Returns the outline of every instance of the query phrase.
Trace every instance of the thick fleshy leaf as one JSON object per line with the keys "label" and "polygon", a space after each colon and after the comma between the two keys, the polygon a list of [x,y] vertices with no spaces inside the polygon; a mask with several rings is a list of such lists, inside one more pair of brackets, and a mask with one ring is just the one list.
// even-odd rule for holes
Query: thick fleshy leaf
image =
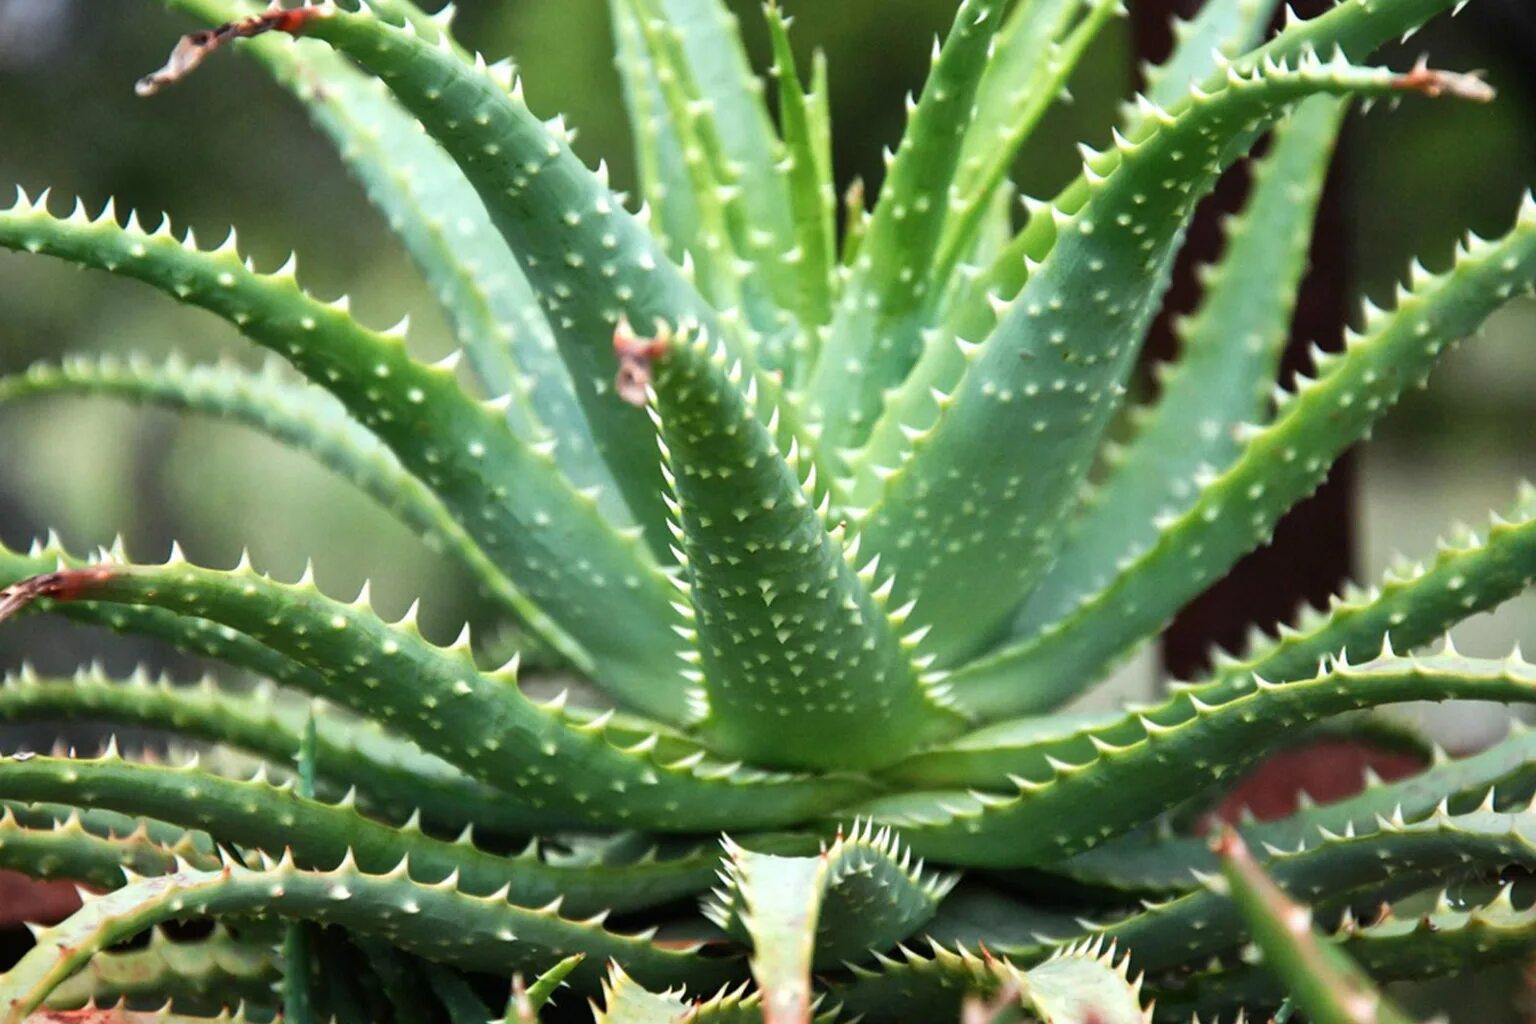
{"label": "thick fleshy leaf", "polygon": [[1417,269],[1391,314],[1368,306],[1364,333],[1348,332],[1344,353],[1314,353],[1318,378],[1299,377],[1296,392],[1285,394],[1274,420],[1267,426],[1242,429],[1243,450],[1225,471],[1212,477],[1197,475],[1198,496],[1184,511],[1160,523],[1157,538],[1124,565],[1110,584],[1037,636],[1004,647],[958,672],[952,681],[961,706],[986,717],[1048,707],[1098,677],[1105,667],[1161,628],[1180,606],[1222,575],[1238,558],[1268,537],[1280,515],[1322,483],[1331,464],[1343,450],[1367,433],[1409,386],[1423,381],[1445,352],[1511,298],[1536,284],[1536,196],[1527,196],[1513,230],[1499,241],[1469,240],[1451,271],[1435,277]]}
{"label": "thick fleshy leaf", "polygon": [[1118,139],[1116,150],[1090,158],[1090,196],[1071,213],[1057,210],[1057,241],[1017,298],[1001,307],[998,326],[983,344],[966,347],[967,369],[949,394],[931,397],[923,418],[903,424],[912,439],[904,462],[881,470],[887,477],[881,498],[856,524],[865,544],[895,574],[895,600],[916,602],[913,621],[933,629],[922,648],[948,666],[992,640],[1055,556],[1070,505],[1122,395],[1147,325],[1156,311],[1182,232],[1193,207],[1253,131],[1304,98],[1319,93],[1381,95],[1416,89],[1439,93],[1458,80],[1426,71],[1405,76],[1306,56],[1291,65],[1271,65],[1249,77],[1232,70],[1224,88],[1201,97],[1177,116],[1164,114],[1147,134]]}
{"label": "thick fleshy leaf", "polygon": [[1194,316],[1178,326],[1181,346],[1178,362],[1163,365],[1158,401],[1134,416],[1133,437],[1111,458],[1106,478],[1090,492],[1086,506],[1069,528],[1058,557],[1019,613],[1019,626],[1032,632],[1070,612],[1078,600],[1107,586],[1121,561],[1158,536],[1157,520],[1180,511],[1197,496],[1196,475],[1223,471],[1242,448],[1233,432],[1243,424],[1262,422],[1267,414],[1310,245],[1312,221],[1345,107],[1340,101],[1320,96],[1304,103],[1275,130],[1269,155],[1255,166],[1253,192],[1245,210],[1228,224],[1224,257],[1205,274],[1203,304]]}
{"label": "thick fleshy leaf", "polygon": [[473,663],[467,633],[451,648],[439,648],[422,638],[411,615],[394,626],[386,625],[365,602],[347,604],[323,597],[308,578],[295,585],[281,585],[243,566],[227,573],[179,563],[163,566],[104,565],[50,574],[8,589],[0,603],[0,619],[41,598],[94,600],[164,607],[229,625],[312,668],[319,676],[321,695],[364,715],[386,719],[402,733],[474,777],[534,805],[574,812],[587,822],[674,831],[785,826],[833,809],[868,786],[858,778],[810,778],[757,771],[705,761],[702,752],[673,760],[666,747],[648,739],[617,746],[608,735],[606,716],[585,725],[570,725],[559,712],[563,697],[551,707],[537,705],[516,689],[515,665],[484,675]]}
{"label": "thick fleshy leaf", "polygon": [[1410,1024],[1412,1019],[1383,996],[1366,975],[1341,949],[1322,940],[1312,926],[1312,913],[1290,900],[1252,859],[1240,838],[1229,832],[1219,841],[1226,887],[1245,918],[1268,967],[1283,981],[1297,1004],[1315,1024],[1356,1024],[1367,1020],[1379,1024]]}
{"label": "thick fleshy leaf", "polygon": [[[455,337],[489,395],[501,397],[510,426],[529,444],[558,438],[553,458],[576,487],[593,492],[605,516],[624,526],[633,521],[604,463],[596,454],[576,394],[535,296],[502,237],[487,218],[483,203],[453,162],[381,86],[350,66],[345,59],[316,47],[296,47],[279,38],[250,39],[245,48],[304,105],[314,125],[333,142],[340,157],[394,231],[448,317]],[[169,7],[214,22],[251,12],[256,5],[228,0],[163,0]],[[380,0],[380,8],[427,23],[427,17],[408,0]]]}
{"label": "thick fleshy leaf", "polygon": [[663,860],[652,855],[624,863],[566,864],[542,858],[535,846],[518,856],[501,856],[479,848],[467,837],[453,842],[426,835],[418,827],[394,828],[359,814],[349,801],[331,805],[305,796],[293,785],[275,786],[259,777],[246,783],[217,777],[192,767],[178,768],[132,763],[111,755],[98,759],[61,759],[38,757],[0,762],[0,799],[24,801],[74,801],[203,830],[222,843],[279,854],[288,850],[301,867],[332,868],[349,854],[362,870],[383,872],[409,857],[414,878],[431,884],[453,875],[464,892],[480,895],[496,892],[518,906],[542,906],[561,898],[568,913],[589,914],[658,905],[708,890],[718,858],[706,847]]}
{"label": "thick fleshy leaf", "polygon": [[175,356],[159,365],[140,359],[121,360],[109,355],[35,364],[22,373],[0,377],[0,404],[28,398],[73,394],[106,396],[205,415],[238,423],[306,453],[390,511],[434,549],[450,554],[468,569],[485,592],[517,615],[530,611],[526,600],[497,565],[493,564],[432,491],[400,465],[399,460],[374,435],[349,418],[344,408],[322,389],[292,385],[281,377],[275,362],[256,374],[231,364],[190,365]]}
{"label": "thick fleshy leaf", "polygon": [[217,871],[181,871],[136,882],[107,895],[91,898],[79,912],[59,925],[39,932],[36,946],[0,979],[0,1022],[19,1024],[62,980],[98,952],[162,921],[193,915],[223,916],[258,913],[344,927],[360,935],[380,938],[429,959],[473,970],[500,971],[535,967],[575,950],[590,954],[571,977],[588,988],[596,982],[597,964],[613,959],[637,976],[658,984],[683,983],[711,989],[736,976],[730,964],[694,957],[689,951],[662,949],[643,939],[606,932],[597,922],[566,920],[552,909],[530,910],[511,906],[497,896],[470,896],[450,884],[428,885],[412,880],[404,865],[385,875],[361,873],[348,860],[332,872],[301,871],[287,861],[257,871],[230,861]]}
{"label": "thick fleshy leaf", "polygon": [[900,609],[889,608],[874,565],[861,568],[830,530],[826,506],[817,509],[816,471],[778,437],[778,406],[756,388],[710,338],[624,339],[648,376],[670,484],[677,499],[673,509],[690,603],[678,609],[690,622],[686,635],[699,691],[699,730],[713,749],[766,765],[860,769],[886,762],[959,723],[923,678],[910,653],[917,637],[902,638]]}
{"label": "thick fleshy leaf", "polygon": [[1536,700],[1536,670],[1519,660],[1479,661],[1449,654],[1419,659],[1394,657],[1389,653],[1360,665],[1333,662],[1311,679],[1276,685],[1253,675],[1239,694],[1223,685],[1185,688],[1160,707],[1130,712],[1116,724],[1085,728],[1070,738],[1021,743],[1005,758],[951,765],[950,783],[979,787],[968,792],[910,793],[883,797],[858,809],[899,830],[919,854],[945,862],[985,866],[1038,866],[1081,851],[1146,822],[1173,805],[1256,762],[1284,731],[1347,711],[1410,700],[1480,699],[1519,702]]}
{"label": "thick fleshy leaf", "polygon": [[973,116],[974,98],[1003,18],[1002,0],[962,0],[944,45],[937,50],[920,99],[912,106],[907,130],[892,161],[840,301],[829,335],[806,385],[806,397],[822,424],[824,444],[836,450],[862,445],[879,411],[882,391],[901,381],[918,357],[922,340],[921,310],[928,300],[928,272],[949,212],[964,133]]}
{"label": "thick fleshy leaf", "polygon": [[120,227],[110,206],[94,221],[79,206],[69,218],[54,218],[44,202],[22,199],[0,215],[0,246],[42,253],[139,279],[228,319],[255,342],[275,351],[337,397],[357,420],[381,438],[411,473],[433,490],[492,561],[501,567],[523,595],[524,617],[554,645],[622,698],[663,718],[682,714],[683,686],[676,672],[668,580],[635,533],[614,530],[602,517],[594,500],[575,491],[545,449],[520,442],[495,406],[473,402],[458,385],[451,365],[428,366],[411,358],[399,334],[370,331],[349,314],[346,302],[322,303],[300,289],[291,264],[272,274],[257,274],[229,241],[213,252],[176,238],[167,225],[147,233],[133,220]]}

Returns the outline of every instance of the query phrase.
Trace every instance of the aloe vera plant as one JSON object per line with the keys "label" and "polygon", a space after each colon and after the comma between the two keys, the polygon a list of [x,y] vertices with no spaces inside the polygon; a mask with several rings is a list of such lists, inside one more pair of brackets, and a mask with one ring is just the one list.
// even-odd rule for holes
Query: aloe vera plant
{"label": "aloe vera plant", "polygon": [[[1258,854],[1230,870],[1238,901],[1206,884],[1222,864],[1185,823],[1287,735],[1355,710],[1417,699],[1533,700],[1536,667],[1425,651],[1457,621],[1500,604],[1536,579],[1536,491],[1522,490],[1512,511],[1170,691],[1163,702],[1094,717],[1063,712],[1244,554],[1458,341],[1536,280],[1536,198],[1496,241],[1470,236],[1441,274],[1415,265],[1392,310],[1374,308],[1288,392],[1273,386],[1325,169],[1347,102],[1493,99],[1475,75],[1368,66],[1370,52],[1452,7],[1455,0],[1349,0],[1266,39],[1273,3],[1211,0],[1071,184],[1049,199],[1016,201],[1007,170],[1096,34],[1120,12],[1116,0],[961,0],[872,204],[836,201],[824,63],[798,64],[785,12],[770,2],[772,107],[720,0],[610,0],[641,180],[630,198],[573,153],[567,128],[530,112],[515,70],[464,51],[438,14],[396,0],[250,9],[233,0],[164,0],[202,23],[139,88],[153,95],[232,43],[298,96],[392,225],[445,310],[468,364],[417,361],[401,329],[378,330],[304,291],[292,263],[259,271],[234,240],[203,249],[169,225],[22,194],[0,217],[0,244],[133,278],[228,320],[287,369],[64,358],[0,380],[0,402],[77,392],[229,418],[307,452],[390,509],[475,579],[489,608],[598,697],[537,702],[521,688],[518,659],[492,668],[468,633],[441,647],[403,619],[256,570],[130,561],[121,548],[76,556],[54,540],[0,555],[0,619],[36,610],[157,638],[264,680],[261,688],[23,672],[0,685],[0,722],[95,719],[173,730],[212,749],[186,766],[122,757],[19,753],[0,761],[0,866],[87,884],[81,911],[50,928],[0,981],[0,1021],[120,1000],[123,1019],[209,1019],[238,998],[252,1019],[446,1021],[593,1019],[605,1022],[1018,1019],[1107,1024],[1278,1006],[1289,993],[1326,1015],[1365,982],[1342,969],[1297,982],[1318,940],[1276,941],[1261,864],[1371,969],[1389,977],[1453,972],[1532,948],[1533,918],[1508,902],[1435,910],[1436,928],[1356,927],[1354,911],[1536,859],[1536,752],[1530,735],[1244,832]],[[1128,440],[1106,442],[1195,204],[1267,133],[1273,137],[1158,398],[1131,410]],[[218,919],[213,936],[124,951],[114,945],[171,920]],[[1251,933],[1282,969],[1267,976],[1242,957]],[[253,777],[231,772],[230,750],[261,766]]]}

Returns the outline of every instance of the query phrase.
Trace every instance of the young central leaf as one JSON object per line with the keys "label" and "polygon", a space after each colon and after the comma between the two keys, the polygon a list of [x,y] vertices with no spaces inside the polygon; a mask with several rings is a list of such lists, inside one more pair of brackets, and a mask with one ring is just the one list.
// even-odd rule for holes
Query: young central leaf
{"label": "young central leaf", "polygon": [[[878,586],[876,562],[859,571],[812,501],[815,475],[793,442],[781,449],[777,410],[760,397],[756,383],[736,364],[709,337],[638,339],[621,328],[614,342],[626,367],[654,388],[654,410],[676,499],[672,509],[692,602],[694,636],[689,637],[704,732],[715,750],[760,764],[859,769],[889,763],[905,750],[959,720],[928,685],[907,652],[921,637],[897,635],[906,610],[887,611],[888,587]],[[621,380],[620,392],[643,400]]]}

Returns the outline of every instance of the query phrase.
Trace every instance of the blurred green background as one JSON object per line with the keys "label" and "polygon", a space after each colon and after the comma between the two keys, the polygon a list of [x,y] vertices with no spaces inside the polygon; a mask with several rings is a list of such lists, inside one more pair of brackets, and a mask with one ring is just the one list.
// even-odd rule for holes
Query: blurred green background
{"label": "blurred green background", "polygon": [[[350,293],[365,320],[383,325],[411,313],[420,354],[440,355],[447,345],[441,319],[384,225],[292,101],[238,54],[221,55],[192,81],[148,102],[135,97],[131,86],[189,26],[150,0],[0,0],[0,189],[53,187],[57,194],[169,214],[211,243],[235,225],[260,266],[272,267],[296,247],[306,283],[322,296]],[[0,538],[17,545],[53,525],[75,549],[106,543],[120,530],[136,558],[158,558],[176,537],[195,560],[228,565],[247,543],[262,568],[292,577],[311,556],[327,591],[349,593],[368,574],[386,612],[422,593],[428,632],[446,637],[475,607],[461,579],[385,516],[299,457],[236,428],[98,401],[50,400],[0,409]],[[1350,290],[1384,300],[1412,254],[1441,268],[1460,229],[1503,230],[1522,191],[1536,183],[1536,41],[1527,0],[1477,0],[1460,18],[1443,20],[1385,59],[1404,65],[1425,49],[1446,67],[1485,67],[1502,96],[1488,107],[1418,101],[1352,119],[1343,153],[1346,222],[1327,227],[1350,252]],[[1536,305],[1526,302],[1499,316],[1482,339],[1451,357],[1428,393],[1412,395],[1363,453],[1361,574],[1375,574],[1393,549],[1427,552],[1444,523],[1508,503],[1516,476],[1532,475],[1536,408]],[[214,317],[166,302],[143,286],[0,252],[0,372],[69,351],[135,350],[259,362],[261,357]],[[954,0],[786,0],[804,50],[820,44],[830,55],[839,182],[880,177],[880,152],[900,134],[903,93],[920,86],[932,37],[946,25]],[[460,34],[490,55],[518,58],[536,111],[567,113],[588,159],[606,158],[621,189],[633,177],[603,0],[470,0],[461,5]],[[1134,87],[1135,61],[1129,23],[1121,19],[1098,42],[1073,85],[1074,102],[1059,107],[1018,165],[1024,189],[1044,193],[1074,173],[1076,141],[1102,143],[1115,106]],[[68,668],[82,639],[62,626],[36,629],[24,651],[46,668]],[[1528,603],[1469,629],[1476,648],[1531,634]],[[756,59],[763,63],[765,43],[755,3],[736,3]],[[1453,735],[1459,745],[1478,741],[1485,715]],[[122,662],[144,653],[132,643],[102,648]],[[3,639],[7,664],[21,655],[14,632]]]}

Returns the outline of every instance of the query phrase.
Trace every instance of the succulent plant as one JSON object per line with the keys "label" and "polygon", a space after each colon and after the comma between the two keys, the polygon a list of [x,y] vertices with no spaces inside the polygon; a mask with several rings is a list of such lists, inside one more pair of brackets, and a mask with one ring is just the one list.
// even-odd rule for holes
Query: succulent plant
{"label": "succulent plant", "polygon": [[[1341,947],[1382,978],[1453,972],[1531,949],[1536,919],[1501,895],[1484,907],[1438,903],[1423,926],[1359,925],[1355,912],[1509,866],[1536,868],[1536,740],[1521,731],[1475,757],[1436,757],[1417,775],[1242,831],[1257,860],[1226,839],[1229,885],[1193,822],[1265,753],[1351,711],[1417,699],[1533,700],[1536,667],[1425,651],[1453,624],[1516,595],[1536,576],[1536,494],[1371,587],[1356,589],[1150,705],[1102,714],[1062,712],[1253,547],[1451,346],[1536,279],[1536,199],[1498,241],[1470,236],[1442,274],[1415,265],[1392,310],[1374,308],[1289,391],[1274,385],[1324,172],[1346,103],[1414,94],[1490,100],[1476,76],[1361,64],[1380,43],[1411,33],[1454,0],[1346,0],[1265,40],[1273,3],[1210,0],[1073,183],[1048,200],[1016,199],[1010,164],[1119,0],[961,0],[871,208],[835,201],[824,64],[801,72],[779,6],[767,5],[777,109],[771,112],[721,0],[610,0],[620,69],[637,136],[640,200],[621,195],[571,151],[568,129],[529,111],[515,71],[462,51],[439,15],[393,0],[253,10],[231,0],[165,0],[204,22],[139,89],[153,94],[234,40],[297,95],[396,230],[450,319],[467,361],[418,362],[401,329],[377,331],[298,285],[293,263],[259,272],[230,238],[213,249],[114,209],[61,215],[25,193],[0,216],[0,244],[126,275],[221,316],[297,371],[71,358],[0,380],[0,401],[70,391],[232,418],[314,455],[459,561],[550,671],[583,681],[575,697],[538,701],[465,634],[446,648],[371,609],[255,570],[130,562],[120,548],[79,558],[52,541],[0,556],[0,618],[35,609],[156,638],[230,666],[226,684],[20,674],[0,686],[0,721],[92,719],[169,729],[210,746],[201,763],[21,753],[0,760],[0,866],[84,883],[83,904],[0,978],[0,1021],[120,999],[121,1020],[191,1020],[242,999],[251,1018],[481,1022],[522,1021],[587,1015],[560,987],[592,999],[597,1021],[1042,1020],[1104,1024],[1279,1006],[1290,989],[1322,1019],[1366,989]],[[1273,127],[1272,140],[1157,398],[1132,403],[1126,387],[1196,203]],[[1259,864],[1337,935],[1290,934]],[[112,948],[167,921],[217,918],[211,937]],[[1268,976],[1243,957],[1250,930],[1280,971]]]}

